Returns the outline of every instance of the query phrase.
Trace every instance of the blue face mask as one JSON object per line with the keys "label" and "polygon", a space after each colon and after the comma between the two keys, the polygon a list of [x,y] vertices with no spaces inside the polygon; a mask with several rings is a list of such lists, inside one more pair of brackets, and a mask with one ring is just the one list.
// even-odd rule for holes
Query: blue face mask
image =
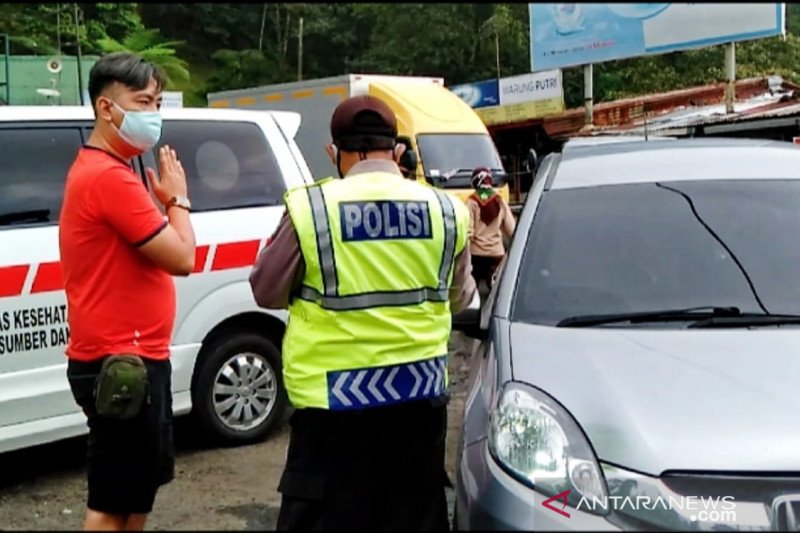
{"label": "blue face mask", "polygon": [[124,109],[114,102],[112,102],[124,115],[123,120],[118,130],[120,137],[127,143],[143,152],[151,149],[160,139],[162,128],[162,118],[160,112],[131,111]]}

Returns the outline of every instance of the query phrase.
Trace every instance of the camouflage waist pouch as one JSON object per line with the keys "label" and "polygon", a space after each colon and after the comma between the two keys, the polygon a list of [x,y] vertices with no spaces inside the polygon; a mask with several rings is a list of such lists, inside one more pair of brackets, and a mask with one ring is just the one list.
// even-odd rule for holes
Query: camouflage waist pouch
{"label": "camouflage waist pouch", "polygon": [[95,383],[95,404],[98,415],[119,419],[128,419],[137,415],[140,411],[144,402],[149,400],[149,384],[147,370],[143,360],[139,356],[131,354],[123,354],[108,356],[104,361]]}

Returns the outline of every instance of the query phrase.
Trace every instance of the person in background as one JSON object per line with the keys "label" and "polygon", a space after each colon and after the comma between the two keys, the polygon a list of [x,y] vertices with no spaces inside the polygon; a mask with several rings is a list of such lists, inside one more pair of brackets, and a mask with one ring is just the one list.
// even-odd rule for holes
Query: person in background
{"label": "person in background", "polygon": [[504,241],[510,241],[516,226],[515,219],[507,202],[493,188],[493,181],[491,171],[483,166],[473,169],[471,183],[475,192],[468,197],[466,202],[471,215],[470,248],[473,278],[480,288],[481,280],[485,282],[485,293],[492,288],[495,273],[506,252]]}

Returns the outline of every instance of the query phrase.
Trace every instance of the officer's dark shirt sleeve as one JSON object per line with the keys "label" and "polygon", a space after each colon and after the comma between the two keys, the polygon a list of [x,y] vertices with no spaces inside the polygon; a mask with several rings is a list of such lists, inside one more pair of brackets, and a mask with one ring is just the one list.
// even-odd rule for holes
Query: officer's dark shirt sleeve
{"label": "officer's dark shirt sleeve", "polygon": [[452,284],[449,290],[449,297],[451,313],[455,314],[466,308],[471,302],[474,296],[476,289],[476,285],[471,273],[472,268],[471,263],[471,256],[468,241],[463,250],[455,259]]}
{"label": "officer's dark shirt sleeve", "polygon": [[255,301],[261,307],[272,309],[287,309],[291,293],[300,286],[305,272],[305,265],[302,255],[297,234],[288,214],[284,212],[276,231],[259,254],[249,278]]}

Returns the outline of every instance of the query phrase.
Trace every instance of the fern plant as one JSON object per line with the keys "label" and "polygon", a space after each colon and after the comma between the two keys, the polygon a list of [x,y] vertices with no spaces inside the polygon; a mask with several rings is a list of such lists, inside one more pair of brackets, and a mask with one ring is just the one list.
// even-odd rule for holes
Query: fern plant
{"label": "fern plant", "polygon": [[177,46],[181,45],[184,41],[172,41],[164,40],[158,29],[138,29],[125,37],[121,42],[109,37],[100,39],[97,43],[105,53],[122,52],[129,52],[137,54],[146,60],[162,68],[170,81],[188,82],[190,78],[187,62],[177,56]]}

